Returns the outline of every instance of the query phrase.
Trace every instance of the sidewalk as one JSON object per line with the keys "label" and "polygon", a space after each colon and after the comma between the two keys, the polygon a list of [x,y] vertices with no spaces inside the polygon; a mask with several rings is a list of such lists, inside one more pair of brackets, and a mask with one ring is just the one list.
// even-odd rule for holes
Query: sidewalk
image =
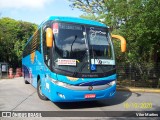
{"label": "sidewalk", "polygon": [[159,89],[155,88],[140,88],[136,87],[138,88],[134,87],[127,87],[117,86],[117,91],[124,91],[137,92],[144,92],[148,93],[146,92],[151,93],[160,93],[160,87]]}

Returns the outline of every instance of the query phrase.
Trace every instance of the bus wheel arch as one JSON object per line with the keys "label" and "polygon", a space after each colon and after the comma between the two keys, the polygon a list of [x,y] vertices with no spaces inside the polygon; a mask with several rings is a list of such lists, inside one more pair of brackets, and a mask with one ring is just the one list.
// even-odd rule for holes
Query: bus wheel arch
{"label": "bus wheel arch", "polygon": [[41,87],[41,80],[39,74],[37,77],[37,93],[40,99],[43,100],[48,100],[48,98],[44,95],[42,94]]}

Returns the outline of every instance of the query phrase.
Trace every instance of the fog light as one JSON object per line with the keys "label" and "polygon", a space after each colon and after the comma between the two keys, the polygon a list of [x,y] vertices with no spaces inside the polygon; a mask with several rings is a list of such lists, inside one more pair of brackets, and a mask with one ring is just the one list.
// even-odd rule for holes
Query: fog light
{"label": "fog light", "polygon": [[65,99],[65,96],[63,94],[59,93],[57,93],[59,97]]}

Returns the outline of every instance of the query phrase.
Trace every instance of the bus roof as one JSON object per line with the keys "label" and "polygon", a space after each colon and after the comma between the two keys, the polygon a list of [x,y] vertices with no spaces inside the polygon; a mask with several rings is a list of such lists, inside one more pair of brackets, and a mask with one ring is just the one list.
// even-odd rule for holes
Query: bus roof
{"label": "bus roof", "polygon": [[50,17],[43,22],[42,22],[40,26],[44,24],[42,23],[46,23],[45,22],[50,20],[57,21],[67,22],[76,23],[85,24],[98,26],[103,27],[108,27],[106,25],[100,22],[99,22],[92,20],[85,19],[83,18],[69,17],[54,16],[50,16]]}

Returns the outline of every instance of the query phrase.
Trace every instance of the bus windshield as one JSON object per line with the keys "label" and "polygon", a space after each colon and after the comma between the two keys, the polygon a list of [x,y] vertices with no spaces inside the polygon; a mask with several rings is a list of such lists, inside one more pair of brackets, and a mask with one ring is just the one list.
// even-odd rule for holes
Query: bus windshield
{"label": "bus windshield", "polygon": [[[115,63],[114,58],[113,46],[109,37],[109,33],[107,32],[107,28],[102,27],[98,27],[86,25],[73,24],[69,23],[54,23],[53,26],[53,31],[55,39],[55,46],[53,58],[53,68],[71,72],[85,73],[89,73],[93,72],[98,73],[102,73],[106,71],[109,71]],[[91,70],[91,65],[93,65],[97,67],[93,70]]]}

